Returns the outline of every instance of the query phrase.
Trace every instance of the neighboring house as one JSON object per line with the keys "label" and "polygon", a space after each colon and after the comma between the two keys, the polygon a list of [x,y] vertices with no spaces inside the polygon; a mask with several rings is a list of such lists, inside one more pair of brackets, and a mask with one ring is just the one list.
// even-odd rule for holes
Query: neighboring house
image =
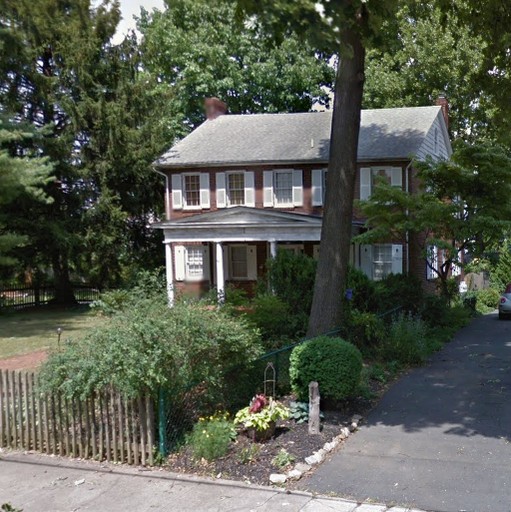
{"label": "neighboring house", "polygon": [[[304,253],[312,257],[318,257],[325,186],[327,181],[331,112],[281,114],[227,115],[227,106],[217,99],[208,99],[207,104],[208,120],[155,161],[155,170],[166,177],[166,219],[153,226],[163,229],[170,302],[176,289],[204,290],[216,287],[222,296],[227,282],[249,289],[264,274],[267,259],[275,255],[278,249]],[[358,153],[358,172],[355,197],[364,199],[370,196],[375,176],[385,176],[393,186],[404,188],[412,193],[417,185],[412,165],[413,159],[449,158],[452,152],[447,129],[447,101],[440,97],[438,106],[368,110],[362,111]],[[412,272],[425,280],[431,278],[425,261],[408,240],[398,243],[364,245],[352,244],[351,263],[377,281],[391,273]],[[353,234],[363,229],[364,219],[354,218]]]}

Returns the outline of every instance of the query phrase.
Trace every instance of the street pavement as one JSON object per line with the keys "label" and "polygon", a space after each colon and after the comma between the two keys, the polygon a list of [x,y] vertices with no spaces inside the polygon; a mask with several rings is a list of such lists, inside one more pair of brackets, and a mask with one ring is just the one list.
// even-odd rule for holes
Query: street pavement
{"label": "street pavement", "polygon": [[[207,479],[175,474],[162,470],[152,470],[83,461],[75,461],[42,455],[11,452],[1,452],[0,457],[0,505],[7,503],[26,512],[153,512],[157,511],[180,512],[278,512],[389,512],[388,507],[371,503],[361,504],[346,500],[315,496],[302,492],[287,492],[283,490],[215,479]],[[413,512],[402,508],[391,508],[390,512]]]}
{"label": "street pavement", "polygon": [[334,494],[361,500],[368,498],[381,502],[403,504],[437,512],[511,512],[511,321],[499,321],[494,313],[477,319],[460,331],[456,337],[424,367],[412,371],[392,386],[358,432],[350,437],[344,446],[320,466],[314,474],[300,482],[300,488],[324,494]]}

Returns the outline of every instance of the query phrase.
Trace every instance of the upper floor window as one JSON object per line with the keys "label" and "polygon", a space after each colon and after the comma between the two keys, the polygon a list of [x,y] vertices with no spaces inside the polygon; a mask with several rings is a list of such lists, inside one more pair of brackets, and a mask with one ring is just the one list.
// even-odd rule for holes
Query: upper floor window
{"label": "upper floor window", "polygon": [[228,205],[232,206],[237,205],[245,205],[245,173],[241,172],[233,172],[231,173],[227,173],[226,178],[226,187],[227,199]]}
{"label": "upper floor window", "polygon": [[266,171],[263,172],[263,205],[266,207],[277,207],[286,208],[303,205],[303,192],[302,171],[289,169]]}
{"label": "upper floor window", "polygon": [[373,167],[369,168],[360,168],[360,200],[367,200],[371,195],[378,177],[386,179],[391,186],[402,187],[402,167]]}
{"label": "upper floor window", "polygon": [[171,176],[172,194],[172,209],[187,209],[191,210],[198,209],[210,209],[209,173],[185,173],[183,174],[174,174]]}
{"label": "upper floor window", "polygon": [[183,176],[183,203],[185,207],[200,207],[200,174],[187,174]]}
{"label": "upper floor window", "polygon": [[235,170],[226,172],[218,172],[215,174],[216,186],[216,202],[217,208],[223,208],[231,206],[242,206],[255,207],[255,196],[254,171]]}
{"label": "upper floor window", "polygon": [[293,175],[292,171],[274,171],[274,197],[276,205],[292,205],[293,201]]}

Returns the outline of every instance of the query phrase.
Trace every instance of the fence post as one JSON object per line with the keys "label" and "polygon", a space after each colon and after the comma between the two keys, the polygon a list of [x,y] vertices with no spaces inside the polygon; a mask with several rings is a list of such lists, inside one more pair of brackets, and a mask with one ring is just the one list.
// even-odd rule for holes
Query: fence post
{"label": "fence post", "polygon": [[159,451],[162,456],[165,457],[168,455],[168,444],[166,424],[166,403],[165,394],[161,386],[159,390],[158,403],[158,418],[159,440]]}

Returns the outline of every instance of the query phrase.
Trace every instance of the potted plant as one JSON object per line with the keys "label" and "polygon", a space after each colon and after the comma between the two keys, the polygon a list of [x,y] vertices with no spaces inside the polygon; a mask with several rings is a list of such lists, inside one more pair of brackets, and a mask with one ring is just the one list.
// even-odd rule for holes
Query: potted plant
{"label": "potted plant", "polygon": [[264,441],[270,439],[274,434],[277,420],[289,418],[289,409],[279,402],[262,394],[254,396],[249,406],[238,411],[234,419],[234,423],[243,427],[249,437],[254,441]]}

